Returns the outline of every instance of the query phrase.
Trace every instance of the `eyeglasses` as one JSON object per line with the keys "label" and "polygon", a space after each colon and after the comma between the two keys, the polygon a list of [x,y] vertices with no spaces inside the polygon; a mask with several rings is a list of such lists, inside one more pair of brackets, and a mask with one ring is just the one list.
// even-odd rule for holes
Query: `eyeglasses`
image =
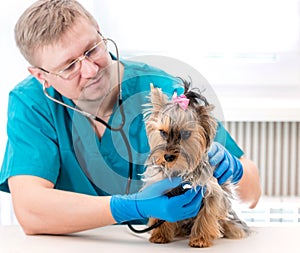
{"label": "eyeglasses", "polygon": [[101,38],[101,40],[95,45],[90,49],[85,52],[84,53],[84,54],[73,61],[64,68],[56,73],[51,72],[44,69],[40,67],[36,67],[43,71],[49,74],[51,74],[62,78],[63,79],[70,80],[74,78],[79,72],[81,68],[81,62],[86,58],[93,62],[97,60],[103,56],[106,53],[107,49],[107,44],[106,46],[107,41],[98,31],[98,33]]}

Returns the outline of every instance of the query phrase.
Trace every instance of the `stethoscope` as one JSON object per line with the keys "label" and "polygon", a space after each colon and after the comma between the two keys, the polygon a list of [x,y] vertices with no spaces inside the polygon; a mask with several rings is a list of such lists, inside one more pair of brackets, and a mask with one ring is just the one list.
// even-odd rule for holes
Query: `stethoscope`
{"label": "stethoscope", "polygon": [[[75,107],[76,106],[71,106],[53,97],[48,93],[44,81],[43,86],[43,91],[46,97],[54,102],[59,104],[76,112],[90,119],[98,122],[102,124],[110,130],[113,131],[119,131],[121,135],[127,150],[129,165],[128,171],[128,175],[126,187],[126,194],[129,194],[133,173],[133,159],[132,152],[129,141],[125,133],[123,128],[125,124],[126,119],[125,118],[125,114],[124,109],[122,105],[123,100],[122,99],[122,90],[120,72],[120,60],[118,47],[115,41],[109,38],[107,38],[104,40],[112,42],[115,48],[116,53],[117,69],[117,79],[119,92],[118,97],[118,107],[120,108],[121,118],[121,123],[116,127],[114,127],[101,118],[95,115]],[[144,229],[140,230],[135,229],[130,223],[127,223],[128,227],[135,233],[144,233],[149,231],[161,225],[165,220],[161,220],[153,225]]]}

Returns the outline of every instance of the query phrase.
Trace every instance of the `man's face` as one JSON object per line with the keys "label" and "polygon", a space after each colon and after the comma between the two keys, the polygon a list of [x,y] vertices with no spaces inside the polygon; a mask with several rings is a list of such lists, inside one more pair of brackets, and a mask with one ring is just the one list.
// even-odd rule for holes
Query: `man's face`
{"label": "man's face", "polygon": [[[116,67],[108,52],[104,50],[104,53],[96,59],[92,60],[87,57],[81,58],[84,53],[92,48],[99,43],[102,39],[94,26],[84,20],[80,20],[70,30],[66,32],[58,43],[44,47],[38,54],[40,64],[38,66],[52,73],[59,73],[75,60],[80,58],[79,62],[76,63],[80,65],[80,67],[77,74],[70,79],[65,79],[60,76],[49,74],[39,69],[38,76],[41,81],[45,82],[46,88],[51,86],[64,96],[71,99],[76,103],[82,101],[93,101],[98,100],[105,96],[112,87],[116,85]],[[105,48],[105,41],[98,46]]]}

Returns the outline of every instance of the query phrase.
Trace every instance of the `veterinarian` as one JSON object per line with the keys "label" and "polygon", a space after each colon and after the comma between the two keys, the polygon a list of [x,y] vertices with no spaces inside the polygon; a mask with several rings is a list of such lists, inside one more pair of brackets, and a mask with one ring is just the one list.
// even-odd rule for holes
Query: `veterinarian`
{"label": "veterinarian", "polygon": [[[0,176],[0,190],[11,193],[15,214],[21,226],[26,234],[59,234],[75,232],[123,222],[142,222],[150,216],[169,221],[176,221],[195,216],[200,209],[203,190],[200,186],[175,197],[169,198],[164,195],[165,191],[178,186],[181,182],[179,178],[162,180],[138,192],[142,184],[140,179],[149,149],[142,114],[142,105],[148,102],[149,87],[150,82],[168,94],[172,94],[174,90],[180,91],[177,80],[163,71],[141,63],[120,60],[117,53],[110,53],[107,49],[108,42],[114,45],[114,41],[105,38],[94,18],[75,0],[42,0],[36,2],[23,13],[15,27],[15,40],[21,52],[30,65],[28,69],[31,75],[17,85],[9,94],[8,117],[7,127],[8,139]],[[216,166],[215,175],[221,185],[228,179],[237,184],[241,200],[251,207],[255,206],[260,196],[260,186],[257,166],[250,161],[242,157],[243,153],[220,123],[216,140],[209,153],[211,165]],[[126,147],[124,139],[129,140],[130,151]]]}

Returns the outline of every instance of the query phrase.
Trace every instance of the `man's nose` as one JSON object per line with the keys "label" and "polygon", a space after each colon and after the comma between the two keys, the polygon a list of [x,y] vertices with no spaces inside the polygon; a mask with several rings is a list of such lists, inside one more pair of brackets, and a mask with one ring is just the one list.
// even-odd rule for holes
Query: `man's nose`
{"label": "man's nose", "polygon": [[99,69],[99,66],[95,64],[95,63],[91,61],[87,58],[85,58],[81,60],[81,77],[86,79],[93,78],[97,73]]}

